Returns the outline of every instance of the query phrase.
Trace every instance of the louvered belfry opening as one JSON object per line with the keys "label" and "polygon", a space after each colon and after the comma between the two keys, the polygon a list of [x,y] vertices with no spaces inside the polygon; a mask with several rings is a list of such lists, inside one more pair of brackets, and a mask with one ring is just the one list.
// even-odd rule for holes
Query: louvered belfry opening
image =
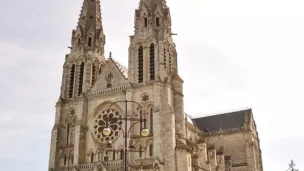
{"label": "louvered belfry opening", "polygon": [[141,83],[143,82],[143,48],[141,45],[138,50],[138,82]]}
{"label": "louvered belfry opening", "polygon": [[97,69],[96,64],[93,64],[92,68],[92,72],[91,85],[92,86],[95,84],[96,80],[96,71]]}
{"label": "louvered belfry opening", "polygon": [[71,68],[70,73],[69,84],[68,97],[71,98],[73,97],[74,86],[75,72],[75,64],[73,64]]}
{"label": "louvered belfry opening", "polygon": [[150,66],[150,80],[154,80],[155,78],[155,48],[153,42],[150,46],[150,62],[149,60]]}
{"label": "louvered belfry opening", "polygon": [[83,87],[83,83],[84,69],[84,62],[82,62],[80,66],[79,73],[79,78],[78,82],[79,80],[78,85],[78,97],[82,92]]}

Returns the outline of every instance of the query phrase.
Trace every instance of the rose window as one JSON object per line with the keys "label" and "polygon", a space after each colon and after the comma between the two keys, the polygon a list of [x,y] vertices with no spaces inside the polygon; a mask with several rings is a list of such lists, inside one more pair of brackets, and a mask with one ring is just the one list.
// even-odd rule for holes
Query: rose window
{"label": "rose window", "polygon": [[[101,112],[96,115],[94,119],[93,127],[93,131],[95,138],[104,143],[108,142],[109,141],[113,141],[117,139],[121,130],[122,129],[121,126],[123,122],[121,120],[122,117],[119,112],[115,109],[111,108],[108,112],[107,109],[105,109]],[[106,123],[108,120],[108,126],[111,130],[111,134],[107,136],[103,134],[103,129],[106,128]]]}

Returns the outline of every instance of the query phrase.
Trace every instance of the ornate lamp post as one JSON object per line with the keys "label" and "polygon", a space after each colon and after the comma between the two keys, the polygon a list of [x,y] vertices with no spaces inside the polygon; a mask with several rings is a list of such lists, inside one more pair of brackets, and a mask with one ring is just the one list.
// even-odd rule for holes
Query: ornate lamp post
{"label": "ornate lamp post", "polygon": [[[143,112],[140,114],[145,116],[144,108],[138,103],[139,102],[124,100],[126,101],[117,101],[112,103],[107,110],[109,114],[109,112],[110,108],[115,104],[120,102],[124,102],[125,104],[125,117],[121,119],[124,120],[125,128],[123,132],[124,133],[124,137],[123,135],[125,141],[124,142],[124,171],[128,171],[128,167],[127,165],[128,159],[127,161],[128,145],[127,138],[130,130],[135,124],[143,122],[144,123],[144,127],[145,128],[141,129],[141,136],[148,136],[150,133],[149,129],[147,129],[146,125],[146,121],[145,117],[144,119],[130,118],[127,117],[127,109],[128,111],[127,104],[130,103],[134,103],[138,105],[141,109]],[[109,117],[107,117],[106,126],[103,130],[103,134],[107,136],[111,134],[112,131],[110,127],[109,126]],[[127,121],[129,120],[132,121],[137,121],[130,126],[129,131],[128,129],[128,125]]]}

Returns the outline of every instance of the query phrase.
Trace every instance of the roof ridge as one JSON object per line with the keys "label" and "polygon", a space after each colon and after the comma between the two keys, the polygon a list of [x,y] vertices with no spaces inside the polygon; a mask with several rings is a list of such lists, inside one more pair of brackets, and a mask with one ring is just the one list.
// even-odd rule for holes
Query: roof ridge
{"label": "roof ridge", "polygon": [[107,58],[107,62],[108,60],[112,60],[112,61],[117,68],[122,74],[125,78],[128,78],[128,70],[125,68],[127,67],[125,67],[110,55],[110,56],[111,57]]}
{"label": "roof ridge", "polygon": [[203,113],[202,116],[194,117],[193,119],[204,117],[208,117],[213,116],[226,114],[238,112],[250,110],[251,109],[252,111],[252,108],[248,106],[246,107],[234,108],[226,109],[228,110],[216,111]]}

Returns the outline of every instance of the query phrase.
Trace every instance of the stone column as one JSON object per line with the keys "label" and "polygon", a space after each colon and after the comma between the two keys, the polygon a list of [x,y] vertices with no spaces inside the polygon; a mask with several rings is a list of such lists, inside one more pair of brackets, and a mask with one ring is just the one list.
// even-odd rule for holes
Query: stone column
{"label": "stone column", "polygon": [[[185,135],[185,126],[186,124],[184,110],[183,91],[183,81],[177,76],[179,75],[175,75],[173,78],[173,82],[172,84],[174,91],[174,110],[176,118],[175,122],[176,122],[175,128],[177,133],[181,136],[181,137],[186,138]],[[183,140],[184,142],[185,144],[185,140]]]}
{"label": "stone column", "polygon": [[168,91],[167,86],[164,86],[160,91],[163,96],[162,99],[163,102],[161,114],[162,127],[161,132],[163,139],[163,148],[164,166],[164,170],[167,171],[175,171],[176,169],[176,164],[174,159],[176,155],[175,154],[176,141],[175,126],[175,116],[172,110],[167,102],[168,102]]}

